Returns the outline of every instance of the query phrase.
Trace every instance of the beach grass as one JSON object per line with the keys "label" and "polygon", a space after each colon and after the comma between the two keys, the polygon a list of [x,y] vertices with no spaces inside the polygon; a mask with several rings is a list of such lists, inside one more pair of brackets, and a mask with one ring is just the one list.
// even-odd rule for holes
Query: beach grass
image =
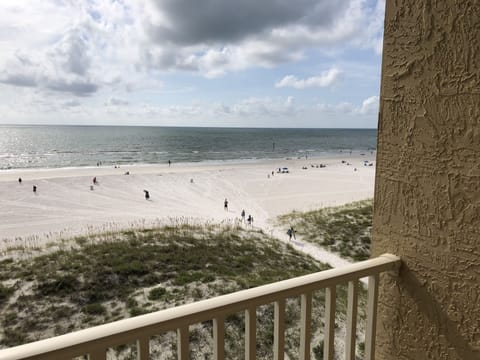
{"label": "beach grass", "polygon": [[[237,226],[177,224],[160,228],[131,230],[79,237],[66,243],[70,246],[27,258],[3,258],[0,268],[0,321],[3,329],[0,333],[0,347],[8,347],[158,310],[327,269],[328,267],[259,231],[247,230]],[[270,358],[273,339],[273,304],[258,308],[259,327],[258,332],[259,343],[258,358]],[[233,314],[227,320],[226,352],[233,358],[238,358],[243,349],[244,314]],[[299,343],[299,298],[287,300],[287,352],[295,358]],[[211,322],[191,326],[191,352],[202,352],[202,344],[211,341]],[[172,334],[162,334],[153,347],[154,351],[176,355],[175,340]],[[343,324],[346,305],[346,286],[338,286],[338,324]],[[314,319],[323,319],[324,303],[324,291],[314,292]],[[116,358],[127,358],[134,353],[133,346],[117,349]],[[312,325],[314,333],[321,333],[323,323],[319,321]],[[364,312],[360,310],[360,322],[364,320]]]}
{"label": "beach grass", "polygon": [[373,199],[354,202],[341,206],[324,208],[312,211],[304,212],[293,212],[279,217],[278,220],[281,226],[286,228],[293,226],[297,235],[306,241],[324,247],[330,251],[340,254],[342,257],[356,261],[367,260],[370,256],[370,248],[373,207]]}

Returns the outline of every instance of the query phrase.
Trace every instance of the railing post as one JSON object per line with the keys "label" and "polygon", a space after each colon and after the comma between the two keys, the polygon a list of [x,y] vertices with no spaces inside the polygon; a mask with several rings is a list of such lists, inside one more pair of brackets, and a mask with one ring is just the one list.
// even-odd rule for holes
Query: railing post
{"label": "railing post", "polygon": [[150,358],[149,339],[148,337],[143,337],[137,340],[137,360],[149,360]]}
{"label": "railing post", "polygon": [[365,338],[365,360],[374,360],[375,356],[375,347],[376,325],[377,311],[378,291],[378,287],[379,275],[377,274],[368,277],[368,285],[367,308],[367,324]]}
{"label": "railing post", "polygon": [[245,360],[255,360],[256,358],[256,307],[252,307],[245,310]]}
{"label": "railing post", "polygon": [[325,327],[324,350],[324,360],[333,360],[334,356],[335,321],[336,309],[336,286],[332,286],[325,289]]}
{"label": "railing post", "polygon": [[225,356],[224,352],[225,326],[224,316],[219,316],[213,319],[213,330],[214,360],[223,360]]}
{"label": "railing post", "polygon": [[284,360],[284,328],[285,306],[285,299],[281,299],[274,303],[274,360]]}
{"label": "railing post", "polygon": [[189,358],[189,332],[188,325],[184,326],[177,329],[177,355],[178,353],[177,359],[180,360],[188,360]]}
{"label": "railing post", "polygon": [[355,360],[356,347],[356,330],[357,318],[358,296],[358,280],[353,280],[348,283],[348,294],[347,317],[346,332],[345,350],[346,360]]}
{"label": "railing post", "polygon": [[311,335],[311,320],[312,298],[312,293],[301,294],[301,323],[300,346],[300,360],[310,360]]}

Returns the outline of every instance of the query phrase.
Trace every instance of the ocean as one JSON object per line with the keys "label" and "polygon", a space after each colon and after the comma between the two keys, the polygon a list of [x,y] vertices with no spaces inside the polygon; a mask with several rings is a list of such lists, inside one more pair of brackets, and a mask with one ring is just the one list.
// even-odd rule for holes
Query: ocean
{"label": "ocean", "polygon": [[377,129],[288,129],[254,128],[145,127],[95,126],[22,126],[0,125],[0,169],[78,167],[102,165],[129,164],[163,164],[169,160],[174,163],[221,162],[231,161],[242,162],[280,158],[314,156],[339,155],[345,152],[364,152],[376,150]]}

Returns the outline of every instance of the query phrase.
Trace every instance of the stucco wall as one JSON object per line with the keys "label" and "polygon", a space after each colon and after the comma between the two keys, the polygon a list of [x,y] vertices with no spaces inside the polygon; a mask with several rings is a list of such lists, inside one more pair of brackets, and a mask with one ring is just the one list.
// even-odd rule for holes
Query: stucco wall
{"label": "stucco wall", "polygon": [[377,359],[439,359],[480,359],[480,1],[387,0],[380,104],[378,150],[372,247],[374,256],[387,252],[401,256],[404,263],[398,279],[387,276],[382,277],[379,305],[379,322],[377,328]]}

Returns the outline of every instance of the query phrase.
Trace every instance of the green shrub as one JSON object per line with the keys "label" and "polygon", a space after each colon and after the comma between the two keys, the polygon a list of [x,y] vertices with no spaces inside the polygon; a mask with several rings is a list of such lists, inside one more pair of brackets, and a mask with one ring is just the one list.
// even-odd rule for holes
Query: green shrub
{"label": "green shrub", "polygon": [[83,308],[83,312],[90,315],[101,315],[106,313],[106,307],[99,303],[94,303],[92,304],[88,304]]}
{"label": "green shrub", "polygon": [[165,288],[161,287],[158,287],[151,290],[150,291],[148,297],[149,300],[158,300],[162,298],[166,293],[167,292]]}
{"label": "green shrub", "polygon": [[0,305],[7,302],[9,298],[12,294],[14,292],[14,288],[12,287],[6,287],[1,284],[0,285]]}
{"label": "green shrub", "polygon": [[174,284],[180,286],[188,284],[192,282],[198,281],[202,279],[203,276],[201,272],[189,272],[181,271],[174,280]]}
{"label": "green shrub", "polygon": [[37,287],[37,290],[41,295],[46,296],[52,295],[57,296],[65,295],[73,293],[79,289],[80,283],[75,276],[71,275],[65,275],[59,277],[56,279],[44,281],[39,283]]}
{"label": "green shrub", "polygon": [[323,360],[324,352],[324,341],[322,340],[318,345],[313,348],[314,355],[316,360]]}

